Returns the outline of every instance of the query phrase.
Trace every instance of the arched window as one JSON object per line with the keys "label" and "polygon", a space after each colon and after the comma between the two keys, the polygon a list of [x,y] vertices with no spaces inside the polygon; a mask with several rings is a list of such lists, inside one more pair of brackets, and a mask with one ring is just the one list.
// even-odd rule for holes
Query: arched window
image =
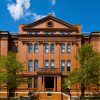
{"label": "arched window", "polygon": [[67,51],[69,54],[71,50],[71,46],[69,42],[67,45]]}
{"label": "arched window", "polygon": [[32,46],[33,46],[31,42],[28,46],[29,53],[33,52],[32,51]]}
{"label": "arched window", "polygon": [[52,54],[53,52],[54,54],[54,44],[52,42],[50,50]]}
{"label": "arched window", "polygon": [[61,52],[64,53],[65,51],[65,44],[61,44]]}
{"label": "arched window", "polygon": [[38,44],[36,44],[38,43],[34,44],[34,52],[37,53],[38,53]]}
{"label": "arched window", "polygon": [[45,44],[45,48],[44,46],[45,50],[45,53],[48,53],[49,51],[49,44]]}

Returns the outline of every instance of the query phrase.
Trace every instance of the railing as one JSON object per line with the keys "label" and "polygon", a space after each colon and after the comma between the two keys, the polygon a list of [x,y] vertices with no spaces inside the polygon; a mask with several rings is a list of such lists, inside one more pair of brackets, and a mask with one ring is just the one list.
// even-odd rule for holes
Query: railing
{"label": "railing", "polygon": [[39,68],[37,72],[39,74],[61,74],[61,69],[59,68]]}
{"label": "railing", "polygon": [[71,96],[70,89],[66,88],[68,89],[62,88],[61,91],[66,94]]}

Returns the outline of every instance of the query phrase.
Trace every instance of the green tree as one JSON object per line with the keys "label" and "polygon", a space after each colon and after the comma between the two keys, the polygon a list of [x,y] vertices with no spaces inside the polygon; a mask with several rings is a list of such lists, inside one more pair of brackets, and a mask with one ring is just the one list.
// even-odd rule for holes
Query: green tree
{"label": "green tree", "polygon": [[84,87],[88,88],[89,92],[89,99],[90,97],[90,91],[92,86],[94,85],[96,86],[98,84],[100,77],[99,78],[100,73],[99,68],[100,70],[100,54],[98,53],[93,50],[92,45],[85,43],[87,44],[81,45],[83,46],[78,49],[78,54],[76,55],[76,59],[77,59],[80,65],[80,68],[76,69],[74,69],[71,73],[70,71],[68,79],[66,79],[64,85],[65,83],[65,87],[69,86],[68,85],[68,81],[70,81],[70,86],[76,83],[78,83],[82,84],[81,87],[82,92],[82,96],[84,96],[84,92],[83,94],[85,88]]}
{"label": "green tree", "polygon": [[3,79],[4,81],[5,79],[5,83],[7,87],[8,95],[8,97],[14,97],[15,95],[15,90],[17,89],[18,85],[22,83],[23,81],[23,79],[21,73],[23,71],[22,68],[23,70],[23,65],[18,61],[15,54],[11,52],[9,52],[7,56],[1,56],[0,59],[0,69],[2,72],[0,76],[2,76],[0,78],[2,79],[1,84],[4,82]]}

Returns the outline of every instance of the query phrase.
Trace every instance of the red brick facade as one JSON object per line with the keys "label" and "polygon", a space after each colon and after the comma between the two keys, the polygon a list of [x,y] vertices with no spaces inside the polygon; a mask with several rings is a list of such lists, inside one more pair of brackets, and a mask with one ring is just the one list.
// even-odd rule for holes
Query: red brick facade
{"label": "red brick facade", "polygon": [[[19,26],[19,30],[18,34],[15,35],[8,32],[1,31],[0,34],[0,54],[3,55],[7,55],[8,51],[11,50],[17,54],[18,60],[24,64],[24,68],[25,72],[23,72],[23,74],[24,76],[32,81],[32,83],[31,85],[30,83],[28,88],[28,84],[23,84],[18,88],[21,89],[15,92],[19,94],[17,95],[26,95],[24,92],[28,93],[27,92],[36,90],[40,92],[46,92],[50,91],[57,92],[61,92],[62,86],[62,82],[64,77],[68,77],[68,72],[73,70],[74,68],[79,67],[79,65],[77,61],[75,60],[75,56],[79,47],[85,42],[88,42],[92,44],[95,50],[96,49],[99,53],[100,51],[100,32],[93,32],[90,37],[84,37],[82,34],[81,29],[81,25],[73,25],[65,22],[59,19],[52,16],[53,15],[48,15],[48,16],[30,24],[20,24]],[[76,85],[72,88],[80,91],[79,85],[76,84]],[[72,91],[72,95],[79,95],[81,94],[77,92],[73,93]],[[53,45],[53,46],[50,45],[54,44]],[[19,93],[20,91],[21,93],[21,94]],[[29,47],[30,44],[30,49]]]}

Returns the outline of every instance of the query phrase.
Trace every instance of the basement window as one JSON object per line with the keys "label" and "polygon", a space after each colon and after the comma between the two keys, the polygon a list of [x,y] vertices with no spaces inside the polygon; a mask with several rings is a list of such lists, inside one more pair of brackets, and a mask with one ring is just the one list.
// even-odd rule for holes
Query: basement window
{"label": "basement window", "polygon": [[52,96],[52,94],[51,93],[47,93],[47,96]]}

